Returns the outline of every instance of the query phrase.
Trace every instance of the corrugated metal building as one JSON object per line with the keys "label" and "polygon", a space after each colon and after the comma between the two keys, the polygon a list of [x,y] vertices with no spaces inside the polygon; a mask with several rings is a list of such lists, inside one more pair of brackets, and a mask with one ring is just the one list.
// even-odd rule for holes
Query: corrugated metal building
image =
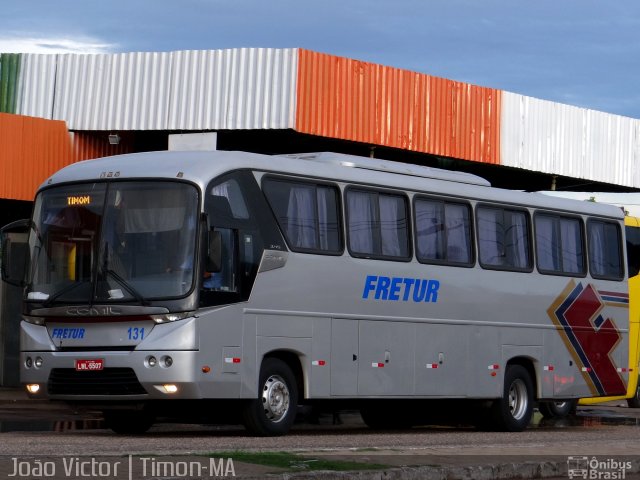
{"label": "corrugated metal building", "polygon": [[[377,157],[472,171],[484,176],[501,187],[549,190],[554,175],[559,189],[582,183],[585,189],[640,189],[640,174],[637,168],[640,154],[640,120],[556,103],[381,65],[299,49],[242,49],[82,55],[3,54],[0,58],[0,111],[17,114],[63,121],[73,133],[73,160],[125,152],[167,148],[168,133],[218,131],[218,148],[280,153],[329,149],[368,156],[374,150]],[[123,141],[118,145],[108,145],[107,134],[118,133]]]}

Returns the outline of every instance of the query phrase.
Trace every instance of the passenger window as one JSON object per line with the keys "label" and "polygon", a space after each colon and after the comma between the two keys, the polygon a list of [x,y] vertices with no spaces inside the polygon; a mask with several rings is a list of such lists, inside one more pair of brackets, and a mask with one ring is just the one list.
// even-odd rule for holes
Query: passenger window
{"label": "passenger window", "polygon": [[582,276],[586,274],[586,267],[582,223],[580,219],[545,213],[537,213],[534,218],[536,251],[538,269],[541,273]]}
{"label": "passenger window", "polygon": [[617,223],[606,221],[590,219],[587,224],[589,263],[590,270],[592,277],[596,278],[611,279],[622,279],[624,275],[622,263],[620,226]]}
{"label": "passenger window", "polygon": [[528,216],[525,211],[515,210],[496,207],[478,206],[477,211],[477,222],[479,253],[479,259],[482,267],[518,271],[530,271],[532,267]]}
{"label": "passenger window", "polygon": [[339,194],[337,188],[332,186],[311,183],[287,181],[278,179],[266,178],[263,184],[264,192],[290,247],[294,251],[325,254],[339,254],[343,251],[339,208]]}
{"label": "passenger window", "polygon": [[419,198],[415,202],[416,246],[418,261],[425,263],[443,263],[455,265],[472,265],[472,245],[470,211],[469,205],[461,203],[430,199]]}
{"label": "passenger window", "polygon": [[[235,219],[248,219],[249,217],[248,209],[239,185],[236,180],[230,179],[216,185],[211,189],[211,194],[215,197],[222,197],[226,199],[226,206],[227,204],[229,209],[225,208],[225,215],[229,215]],[[214,202],[214,208],[217,206]]]}
{"label": "passenger window", "polygon": [[347,194],[347,210],[349,241],[350,252],[355,256],[409,260],[410,256],[408,216],[407,200],[405,196],[354,189],[348,189]]}

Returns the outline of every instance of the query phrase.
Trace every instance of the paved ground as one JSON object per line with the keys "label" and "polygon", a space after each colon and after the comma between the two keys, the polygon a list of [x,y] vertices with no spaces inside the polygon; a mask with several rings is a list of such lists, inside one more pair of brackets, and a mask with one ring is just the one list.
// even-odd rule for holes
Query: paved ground
{"label": "paved ground", "polygon": [[[61,455],[80,452],[84,455],[107,455],[111,462],[133,463],[133,478],[152,478],[142,471],[141,455],[158,451],[164,460],[167,451],[172,454],[171,461],[182,466],[206,452],[238,450],[303,452],[308,457],[361,462],[387,465],[383,470],[351,472],[306,472],[304,462],[296,466],[300,471],[277,473],[283,470],[234,461],[234,473],[241,478],[334,478],[383,479],[568,478],[568,457],[575,457],[574,474],[582,473],[584,466],[595,457],[610,463],[598,467],[603,475],[590,478],[617,478],[610,475],[622,471],[611,460],[622,463],[625,478],[633,478],[640,469],[640,412],[611,405],[608,415],[615,420],[614,425],[602,423],[601,414],[592,409],[579,412],[582,425],[574,428],[531,429],[520,434],[496,433],[433,428],[407,432],[377,432],[364,428],[358,414],[346,414],[340,426],[326,426],[332,418],[324,418],[325,426],[298,425],[292,435],[276,439],[252,438],[236,427],[225,428],[201,426],[165,425],[154,427],[151,434],[140,437],[116,437],[103,428],[99,413],[93,416],[79,415],[60,404],[30,400],[21,389],[0,389],[0,430],[11,433],[0,433],[0,478],[9,475],[20,461],[25,470],[34,459],[61,463]],[[55,478],[66,478],[60,464]],[[56,430],[56,434],[45,434],[37,430]],[[153,460],[146,460],[150,474]],[[14,429],[11,422],[20,423],[21,428]],[[357,448],[359,440],[368,448]],[[25,431],[28,424],[34,431]],[[204,479],[212,475],[199,475]]]}

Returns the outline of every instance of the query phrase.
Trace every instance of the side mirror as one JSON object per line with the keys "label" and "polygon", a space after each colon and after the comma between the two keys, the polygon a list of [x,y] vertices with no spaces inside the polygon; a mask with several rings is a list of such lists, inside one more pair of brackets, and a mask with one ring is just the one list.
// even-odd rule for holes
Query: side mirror
{"label": "side mirror", "polygon": [[2,280],[11,285],[20,287],[24,286],[27,268],[28,252],[28,233],[30,225],[30,220],[21,220],[11,223],[0,229],[0,249],[1,253],[0,258],[0,271]]}
{"label": "side mirror", "polygon": [[222,244],[221,235],[219,231],[209,230],[207,256],[205,260],[205,270],[213,273],[220,272],[222,267]]}

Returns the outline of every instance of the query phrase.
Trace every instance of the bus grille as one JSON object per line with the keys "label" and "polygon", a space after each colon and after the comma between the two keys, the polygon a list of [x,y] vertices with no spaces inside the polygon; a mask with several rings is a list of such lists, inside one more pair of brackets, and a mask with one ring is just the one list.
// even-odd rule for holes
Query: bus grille
{"label": "bus grille", "polygon": [[138,380],[132,368],[109,368],[99,371],[92,371],[80,372],[73,369],[56,368],[51,371],[48,383],[48,393],[52,395],[139,395],[147,393]]}

